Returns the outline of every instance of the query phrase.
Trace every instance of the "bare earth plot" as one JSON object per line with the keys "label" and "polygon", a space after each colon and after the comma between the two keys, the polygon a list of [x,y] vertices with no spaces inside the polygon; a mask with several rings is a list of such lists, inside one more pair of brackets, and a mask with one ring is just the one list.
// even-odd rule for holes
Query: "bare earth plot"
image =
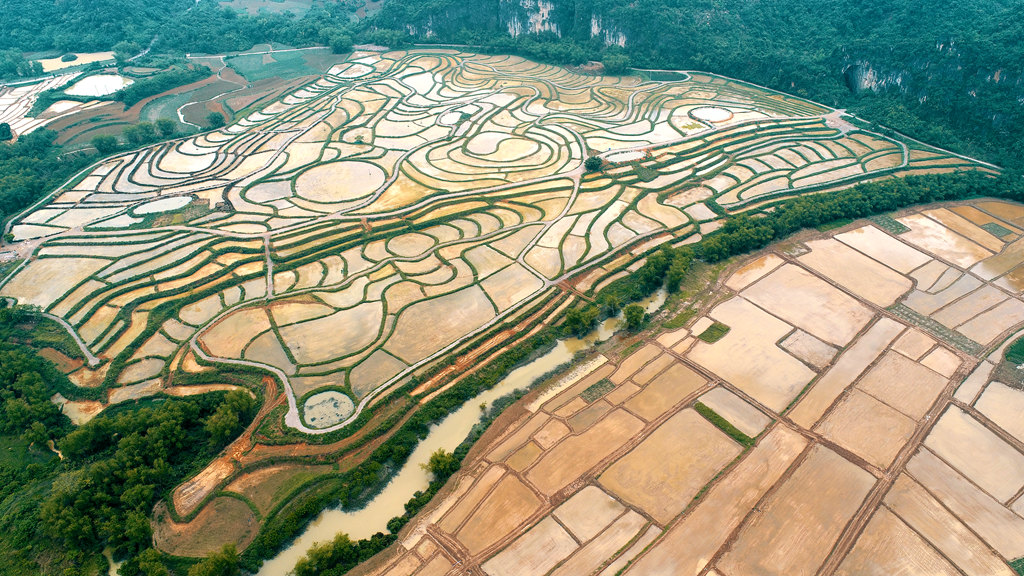
{"label": "bare earth plot", "polygon": [[[412,522],[385,563],[359,572],[392,576],[427,573],[425,565],[457,567],[458,573],[531,574],[721,575],[1015,574],[1008,563],[1024,556],[1024,432],[1019,415],[1024,405],[1023,379],[1001,383],[1003,344],[1012,340],[1022,321],[1004,318],[980,341],[966,326],[1008,302],[1021,304],[1019,293],[998,281],[1024,265],[1020,232],[995,238],[979,226],[1012,209],[1011,204],[975,202],[952,208],[966,218],[957,224],[960,245],[935,252],[932,239],[955,233],[931,209],[913,210],[897,217],[929,232],[894,234],[860,221],[824,238],[806,240],[805,251],[770,252],[740,264],[719,286],[727,298],[692,321],[689,330],[664,335],[618,362],[610,361],[503,430],[453,481],[458,488]],[[751,448],[737,442],[690,408],[696,401],[719,408],[722,417],[756,437]],[[937,294],[967,277],[970,288],[924,313],[915,310],[920,293]],[[710,345],[685,336],[706,327],[713,319],[731,326],[725,337]],[[512,505],[520,512],[467,531],[465,520]],[[961,255],[982,250],[967,236],[985,240],[988,257],[968,262]],[[814,317],[800,312],[800,301],[830,302]],[[638,400],[667,384],[656,411]],[[496,477],[517,487],[515,498],[491,488]],[[990,293],[988,308],[968,303]],[[932,277],[949,271],[950,278],[939,284]],[[972,314],[949,315],[958,307]]]}
{"label": "bare earth plot", "polygon": [[[519,337],[511,328],[541,306],[561,305],[601,284],[659,245],[690,243],[721,224],[711,202],[732,213],[778,197],[838,189],[863,180],[957,168],[991,172],[993,168],[940,150],[864,131],[836,129],[837,110],[718,76],[691,72],[670,83],[583,75],[517,58],[434,50],[413,52],[357,52],[319,79],[253,107],[230,126],[107,158],[13,221],[8,230],[25,262],[0,282],[0,296],[35,305],[63,322],[91,361],[70,374],[74,382],[103,383],[107,404],[149,396],[174,387],[175,376],[240,366],[264,368],[280,381],[285,406],[267,417],[267,429],[280,434],[322,434],[343,429],[368,410],[388,413],[387,394],[415,374],[479,337],[491,350]],[[549,413],[565,421],[572,437],[528,450],[513,461],[526,482],[549,499],[572,490],[579,476],[637,449],[608,479],[607,489],[640,507],[644,499],[621,486],[641,474],[658,474],[698,487],[719,472],[725,457],[698,465],[680,460],[655,471],[643,462],[664,440],[637,445],[672,416],[672,407],[710,389],[715,378],[764,417],[785,412],[804,387],[877,328],[887,338],[877,306],[951,340],[911,360],[948,380],[958,368],[962,353],[975,354],[1024,317],[1015,252],[989,231],[996,220],[1017,231],[1004,205],[979,204],[975,212],[927,212],[905,216],[906,242],[880,232],[814,246],[805,259],[778,256],[735,277],[735,296],[706,315],[733,328],[721,342],[673,351],[638,376],[612,375],[613,382],[630,386],[585,408],[578,400]],[[307,444],[284,447],[255,444],[247,468],[222,458],[177,491],[193,504],[278,462],[279,451],[306,456]],[[820,420],[851,381],[889,345],[888,339],[860,365],[856,362],[804,411],[815,417],[800,424],[852,454],[863,450]],[[687,504],[679,494],[637,514],[661,524]],[[876,397],[903,419],[918,420],[918,407]],[[603,171],[586,174],[582,162],[593,153],[607,159]],[[881,467],[896,447],[857,457]],[[761,419],[731,401],[732,413],[751,415],[743,430]],[[835,311],[828,317],[810,312],[808,301]],[[859,403],[848,408],[847,419],[869,409]],[[848,268],[830,266],[837,257],[850,259]],[[989,266],[974,275],[961,267]]]}

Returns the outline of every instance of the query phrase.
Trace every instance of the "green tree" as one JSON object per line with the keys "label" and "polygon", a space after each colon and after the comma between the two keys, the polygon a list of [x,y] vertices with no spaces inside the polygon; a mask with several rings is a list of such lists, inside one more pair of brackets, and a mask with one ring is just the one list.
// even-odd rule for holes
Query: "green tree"
{"label": "green tree", "polygon": [[156,130],[162,138],[169,138],[174,136],[177,131],[177,123],[172,120],[161,118],[156,121]]}
{"label": "green tree", "polygon": [[631,60],[628,55],[620,53],[607,53],[602,59],[605,73],[609,75],[620,75],[627,71],[631,64]]}
{"label": "green tree", "polygon": [[626,325],[629,330],[635,331],[642,327],[644,323],[646,313],[644,308],[637,304],[630,304],[624,308],[624,314],[626,321]]}
{"label": "green tree", "polygon": [[585,167],[587,171],[594,172],[600,170],[603,164],[603,160],[597,156],[589,156],[585,162]]}
{"label": "green tree", "polygon": [[9,123],[3,122],[5,123],[0,123],[0,142],[12,140],[14,136]]}
{"label": "green tree", "polygon": [[239,559],[235,546],[231,544],[227,544],[219,551],[213,553],[205,559],[197,564],[189,568],[188,572],[188,576],[237,576],[240,574]]}
{"label": "green tree", "polygon": [[424,469],[432,473],[435,479],[446,479],[458,470],[460,464],[453,453],[445,451],[443,448],[438,448],[430,457],[427,463],[422,465]]}
{"label": "green tree", "polygon": [[343,54],[351,51],[353,46],[353,41],[351,37],[345,34],[336,34],[330,38],[330,45],[331,49],[334,54]]}
{"label": "green tree", "polygon": [[320,576],[326,573],[341,573],[354,566],[360,561],[359,547],[344,533],[339,533],[333,541],[314,545],[296,564],[293,572],[295,576]]}
{"label": "green tree", "polygon": [[223,114],[219,112],[212,112],[206,116],[206,121],[210,128],[215,129],[222,127],[226,124],[226,120]]}
{"label": "green tree", "polygon": [[242,430],[255,411],[255,401],[247,391],[241,390],[233,390],[226,395],[224,401],[207,420],[205,427],[212,445],[219,446],[226,444],[235,438]]}
{"label": "green tree", "polygon": [[115,152],[118,148],[119,144],[117,138],[111,135],[98,135],[91,138],[91,143],[97,150],[100,154],[105,155]]}
{"label": "green tree", "polygon": [[156,140],[156,132],[154,124],[147,122],[143,122],[133,126],[128,126],[123,129],[123,134],[126,140],[133,146],[140,146]]}
{"label": "green tree", "polygon": [[162,560],[160,553],[156,550],[152,548],[147,548],[138,555],[136,561],[138,568],[138,574],[141,576],[170,576],[169,572]]}

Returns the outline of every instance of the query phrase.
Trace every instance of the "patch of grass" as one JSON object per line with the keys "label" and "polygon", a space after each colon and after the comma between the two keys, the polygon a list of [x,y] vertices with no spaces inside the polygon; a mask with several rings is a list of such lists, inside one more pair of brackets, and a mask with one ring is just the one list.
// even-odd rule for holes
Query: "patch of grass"
{"label": "patch of grass", "polygon": [[1024,576],[1024,557],[1009,562],[1010,567],[1019,575]]}
{"label": "patch of grass", "polygon": [[615,388],[615,385],[609,380],[605,378],[590,386],[580,393],[580,397],[588,404],[593,402],[600,398]]}
{"label": "patch of grass", "polygon": [[34,446],[29,449],[29,443],[17,435],[2,435],[0,439],[0,467],[8,467],[22,469],[31,464],[41,464],[57,457],[45,447]]}
{"label": "patch of grass", "polygon": [[826,223],[816,226],[816,229],[821,232],[825,232],[845,226],[855,221],[855,219],[849,218],[843,218]]}
{"label": "patch of grass", "polygon": [[707,343],[714,343],[718,341],[722,338],[729,332],[730,328],[722,323],[715,322],[701,333],[698,337],[701,340]]}
{"label": "patch of grass", "polygon": [[993,222],[989,222],[981,225],[980,227],[990,233],[998,237],[1002,238],[1013,234],[1012,231],[997,223]]}
{"label": "patch of grass", "polygon": [[754,443],[754,439],[745,434],[707,406],[700,402],[696,402],[693,407],[698,413],[730,437],[745,447],[750,448]]}
{"label": "patch of grass", "polygon": [[887,215],[878,215],[869,218],[869,220],[877,225],[884,230],[892,234],[897,235],[904,233],[910,230],[909,228],[891,217]]}
{"label": "patch of grass", "polygon": [[1006,360],[1018,365],[1024,363],[1024,337],[1022,337],[1013,342],[1013,343],[1005,349],[1005,356]]}
{"label": "patch of grass", "polygon": [[646,182],[650,182],[659,177],[659,172],[652,168],[643,165],[638,162],[634,162],[633,165],[634,172],[641,181]]}
{"label": "patch of grass", "polygon": [[684,327],[686,323],[696,315],[697,311],[691,308],[687,308],[663,324],[663,328],[669,330],[675,330]]}

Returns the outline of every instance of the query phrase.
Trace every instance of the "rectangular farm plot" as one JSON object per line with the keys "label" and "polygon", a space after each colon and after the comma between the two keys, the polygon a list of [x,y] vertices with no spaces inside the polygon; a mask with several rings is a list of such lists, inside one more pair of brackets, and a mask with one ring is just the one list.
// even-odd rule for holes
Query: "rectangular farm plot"
{"label": "rectangular farm plot", "polygon": [[901,520],[885,508],[879,508],[870,521],[854,547],[844,560],[835,574],[839,576],[862,576],[869,575],[886,576],[896,574],[927,574],[933,576],[957,576],[961,573],[931,546]]}
{"label": "rectangular farm plot", "polygon": [[911,229],[900,236],[901,238],[957,266],[965,269],[992,255],[990,251],[922,214],[913,214],[896,220]]}
{"label": "rectangular farm plot", "polygon": [[749,437],[755,438],[771,423],[771,419],[766,415],[729,390],[723,387],[717,387],[699,397],[699,401],[711,409]]}
{"label": "rectangular farm plot", "polygon": [[651,381],[644,386],[641,391],[632,397],[625,403],[625,407],[633,413],[650,422],[659,417],[682,400],[699,389],[707,383],[705,378],[684,364],[676,362]]}
{"label": "rectangular farm plot", "polygon": [[807,442],[801,435],[788,428],[779,426],[774,428],[718,483],[714,486],[695,508],[667,531],[663,538],[656,542],[648,553],[637,560],[626,572],[627,576],[697,576],[765,493],[772,487],[805,449]]}
{"label": "rectangular farm plot", "polygon": [[621,409],[615,409],[600,421],[581,434],[567,438],[545,454],[537,464],[527,473],[527,478],[541,491],[546,494],[553,494],[581,476],[623,445],[640,431],[644,427],[642,421]]}
{"label": "rectangular farm plot", "polygon": [[894,351],[888,351],[862,378],[856,387],[884,402],[915,420],[921,419],[947,383],[948,379]]}
{"label": "rectangular farm plot", "polygon": [[798,258],[800,262],[826,276],[858,296],[880,307],[885,307],[895,303],[897,299],[913,287],[911,280],[849,247],[833,239],[825,239],[806,243],[811,252]]}
{"label": "rectangular farm plot", "polygon": [[482,568],[485,573],[492,576],[518,576],[526,574],[544,574],[579,548],[576,542],[552,517],[547,517],[518,539],[506,549],[483,564]]}
{"label": "rectangular farm plot", "polygon": [[795,471],[768,500],[762,507],[762,513],[756,516],[742,528],[734,544],[718,564],[726,574],[750,574],[788,576],[811,575],[815,573],[875,482],[874,477],[823,446],[817,445]]}
{"label": "rectangular farm plot", "polygon": [[906,274],[932,260],[930,256],[902,242],[873,226],[865,226],[835,236],[836,239],[901,273]]}
{"label": "rectangular farm plot", "polygon": [[455,536],[473,555],[477,554],[500,540],[525,521],[539,508],[541,502],[532,490],[512,475],[505,475],[493,490],[480,504]]}
{"label": "rectangular farm plot", "polygon": [[402,312],[397,320],[395,329],[386,346],[387,350],[408,363],[420,361],[460,338],[483,326],[495,316],[494,308],[479,286],[473,286],[456,292],[414,304]]}
{"label": "rectangular farm plot", "polygon": [[990,382],[975,405],[976,409],[1001,428],[1018,440],[1024,442],[1024,392],[1010,387],[998,382]]}
{"label": "rectangular farm plot", "polygon": [[697,492],[722,468],[741,452],[741,447],[694,411],[687,409],[670,418],[628,454],[614,463],[599,478],[600,483],[613,493],[647,513],[663,526],[683,510]]}
{"label": "rectangular farm plot", "polygon": [[[874,316],[871,311],[851,297],[799,267],[792,265],[784,265],[742,292],[742,296],[785,321],[806,331],[824,341],[839,346],[847,344],[867,323]],[[820,311],[829,311],[825,315]]]}
{"label": "rectangular farm plot", "polygon": [[730,327],[729,333],[713,344],[698,341],[687,355],[691,360],[707,368],[770,409],[777,412],[782,410],[816,374],[801,362],[778,347],[776,343],[792,330],[791,326],[758,308],[744,298],[734,298],[717,306],[710,313],[713,318]]}
{"label": "rectangular farm plot", "polygon": [[815,429],[824,436],[856,454],[880,469],[887,469],[900,450],[910,438],[916,427],[916,422],[902,413],[870,396],[855,389],[845,398],[832,411]]}
{"label": "rectangular farm plot", "polygon": [[940,419],[924,442],[926,446],[998,500],[1005,501],[1015,495],[1024,485],[1024,456],[969,415],[956,407],[950,407]]}

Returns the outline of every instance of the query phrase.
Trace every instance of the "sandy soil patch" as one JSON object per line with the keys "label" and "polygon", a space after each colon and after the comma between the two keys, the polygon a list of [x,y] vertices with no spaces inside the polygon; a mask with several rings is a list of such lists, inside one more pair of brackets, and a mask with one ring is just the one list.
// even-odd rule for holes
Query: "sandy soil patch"
{"label": "sandy soil patch", "polygon": [[[802,269],[792,265],[784,265],[742,292],[744,297],[788,322],[831,344],[843,347],[856,335],[873,316],[872,312],[854,299]],[[829,314],[820,314],[820,310],[829,310]]]}
{"label": "sandy soil patch", "polygon": [[68,417],[75,426],[80,426],[88,422],[100,413],[104,408],[103,403],[95,401],[70,401],[60,394],[56,393],[51,397],[51,401],[61,408],[61,412]]}
{"label": "sandy soil patch", "polygon": [[[684,364],[675,362],[667,369],[643,387],[641,391],[627,401],[624,406],[635,414],[648,421],[655,420],[685,398],[696,391],[707,383],[705,378]],[[671,360],[671,356],[666,354],[665,356]]]}
{"label": "sandy soil patch", "polygon": [[772,421],[769,417],[726,388],[717,387],[699,397],[699,401],[710,408],[716,413],[724,418],[743,433],[753,438],[758,436]]}
{"label": "sandy soil patch", "polygon": [[268,512],[277,501],[284,495],[284,491],[288,490],[306,480],[331,470],[331,466],[308,466],[289,464],[281,464],[258,469],[240,476],[231,482],[225,489],[248,497],[264,513]]}
{"label": "sandy soil patch", "polygon": [[393,334],[386,344],[388,350],[407,362],[417,362],[485,324],[495,316],[493,307],[479,286],[471,286],[457,292],[415,304],[406,309],[399,317]]}
{"label": "sandy soil patch", "polygon": [[846,576],[909,574],[928,574],[936,576],[955,576],[961,573],[917,534],[891,512],[881,507],[874,515],[855,545],[836,572],[837,575]]}
{"label": "sandy soil patch", "polygon": [[589,540],[595,536],[622,514],[625,509],[620,503],[596,486],[591,485],[584,488],[551,513],[580,541],[584,542]]}
{"label": "sandy soil patch", "polygon": [[741,452],[742,448],[693,410],[684,410],[669,419],[628,454],[614,463],[599,478],[602,485],[621,498],[646,512],[663,526],[684,509],[697,492],[723,467]]}
{"label": "sandy soil patch", "polygon": [[991,551],[989,547],[918,484],[903,473],[898,479],[885,498],[885,502],[908,526],[916,531],[932,545],[966,574],[981,574],[1005,576],[1013,576],[1014,572],[1007,567],[1004,561]]}
{"label": "sandy soil patch", "polygon": [[[383,305],[379,302],[366,302],[355,307],[316,319],[280,327],[279,332],[283,340],[298,363],[303,364],[314,364],[348,356],[370,345],[377,339],[383,317]],[[323,334],[332,334],[332,338],[324,338]]]}
{"label": "sandy soil patch", "polygon": [[711,345],[699,340],[687,355],[690,359],[714,372],[767,407],[777,412],[783,410],[796,395],[814,376],[814,372],[797,360],[777,347],[776,343],[793,329],[789,325],[761,310],[743,298],[734,298],[714,308],[711,312],[712,317],[730,327],[730,331],[720,340]]}
{"label": "sandy soil patch", "polygon": [[834,236],[836,239],[850,246],[901,273],[906,274],[928,262],[931,257],[905,244],[881,231],[873,226],[866,226]]}
{"label": "sandy soil patch", "polygon": [[259,308],[247,308],[231,314],[224,318],[202,334],[199,341],[209,351],[211,355],[226,358],[240,358],[243,350],[253,336],[270,330],[271,326],[265,311]]}
{"label": "sandy soil patch", "polygon": [[112,61],[116,58],[113,51],[106,51],[105,52],[83,53],[73,53],[77,57],[73,60],[68,62],[61,61],[61,57],[37,60],[42,66],[44,74],[57,70],[74,66],[79,66],[96,62]]}
{"label": "sandy soil patch", "polygon": [[916,422],[902,413],[870,396],[857,390],[852,390],[836,407],[827,418],[816,426],[816,430],[824,436],[856,454],[881,469],[887,469],[899,451],[907,442],[916,428]]}
{"label": "sandy soil patch", "polygon": [[896,219],[911,230],[900,235],[902,239],[930,252],[951,263],[962,268],[968,268],[979,261],[991,256],[992,252],[988,250],[922,214],[915,214]]}
{"label": "sandy soil patch", "polygon": [[618,409],[612,411],[603,419],[583,433],[566,439],[551,450],[532,468],[527,477],[540,490],[546,494],[551,494],[559,490],[577,478],[613,452],[642,429],[643,425],[642,421],[622,410]]}
{"label": "sandy soil patch", "polygon": [[500,540],[525,521],[542,504],[531,490],[514,476],[506,475],[495,487],[493,491],[483,500],[456,535],[459,541],[473,554],[477,554]]}
{"label": "sandy soil patch", "polygon": [[40,306],[44,310],[64,295],[69,288],[78,284],[108,264],[108,260],[89,258],[45,258],[33,260],[0,289],[0,294],[18,299],[19,304]]}
{"label": "sandy soil patch", "polygon": [[483,564],[482,568],[488,574],[494,576],[513,576],[525,574],[544,574],[579,548],[574,539],[552,518],[547,517],[503,551]]}
{"label": "sandy soil patch", "polygon": [[890,306],[901,296],[914,286],[909,279],[885,266],[874,261],[851,248],[833,239],[824,239],[806,243],[811,252],[800,257],[800,262],[824,275],[864,299],[881,307]]}
{"label": "sandy soil patch", "polygon": [[1008,509],[978,488],[927,450],[922,450],[908,463],[907,471],[954,514],[1005,558],[1018,558],[1024,556],[1024,519]]}
{"label": "sandy soil patch", "polygon": [[295,181],[295,192],[301,197],[314,202],[323,203],[332,203],[348,201],[366,197],[382,185],[387,177],[384,171],[376,165],[364,162],[345,161],[317,165],[302,173]]}
{"label": "sandy soil patch", "polygon": [[408,366],[383,350],[377,350],[350,372],[349,381],[353,392],[360,399],[406,368]]}
{"label": "sandy soil patch", "polygon": [[797,358],[817,369],[823,368],[835,357],[837,350],[830,345],[801,330],[796,330],[780,344],[781,347]]}
{"label": "sandy soil patch", "polygon": [[661,540],[655,543],[649,552],[637,560],[626,573],[630,576],[678,575],[697,576],[768,489],[773,486],[804,449],[807,441],[799,434],[787,428],[776,427],[727,475],[713,487],[688,515],[671,527]]}
{"label": "sandy soil patch", "polygon": [[1024,484],[1024,456],[1008,444],[960,409],[951,406],[943,415],[925,440],[925,445],[943,459],[1000,501],[1005,501],[1017,493]]}
{"label": "sandy soil patch", "polygon": [[884,354],[877,364],[868,371],[857,384],[858,388],[902,412],[914,420],[922,418],[947,383],[947,378],[897,353],[891,351]]}
{"label": "sandy soil patch", "polygon": [[792,575],[813,573],[825,559],[847,522],[857,510],[875,481],[872,476],[821,445],[814,447],[806,459],[761,508],[763,513],[756,516],[741,529],[735,543],[718,564],[728,574]]}
{"label": "sandy soil patch", "polygon": [[761,278],[784,263],[784,261],[777,255],[769,253],[759,257],[741,267],[733,273],[725,283],[728,288],[737,291],[741,291],[755,281]]}
{"label": "sandy soil patch", "polygon": [[153,537],[155,546],[162,551],[178,556],[193,557],[203,557],[222,548],[226,544],[233,544],[241,551],[252,541],[259,529],[259,522],[245,503],[238,499],[229,497],[217,497],[204,507],[190,523],[178,524],[173,521],[165,509],[157,512]]}
{"label": "sandy soil patch", "polygon": [[841,355],[830,370],[824,374],[802,398],[793,410],[789,412],[789,417],[800,426],[810,429],[848,386],[873,362],[904,329],[903,325],[887,318],[882,318]]}

